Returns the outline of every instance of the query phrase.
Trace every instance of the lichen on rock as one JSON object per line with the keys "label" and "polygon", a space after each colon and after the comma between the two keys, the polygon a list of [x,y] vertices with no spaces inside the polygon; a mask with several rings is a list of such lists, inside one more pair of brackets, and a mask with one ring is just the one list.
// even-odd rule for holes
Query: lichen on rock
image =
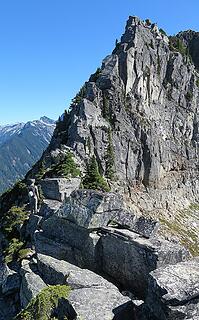
{"label": "lichen on rock", "polygon": [[[58,307],[59,301],[63,299],[65,300],[67,299],[70,292],[70,288],[68,286],[64,285],[58,285],[54,286],[49,286],[46,288],[42,289],[38,295],[34,298],[31,301],[26,308],[19,313],[15,318],[17,320],[36,320],[34,319],[40,320],[57,319],[56,314],[56,308]],[[67,317],[64,318],[68,319]]]}

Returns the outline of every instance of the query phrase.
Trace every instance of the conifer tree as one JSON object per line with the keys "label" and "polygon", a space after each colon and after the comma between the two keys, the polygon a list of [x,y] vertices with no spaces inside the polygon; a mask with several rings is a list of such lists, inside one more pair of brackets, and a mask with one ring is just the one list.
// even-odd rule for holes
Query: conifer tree
{"label": "conifer tree", "polygon": [[92,156],[89,162],[87,167],[87,171],[85,176],[82,182],[85,189],[91,189],[103,191],[109,191],[110,189],[107,183],[103,177],[103,176],[100,175],[99,170],[98,164],[95,158],[95,156]]}

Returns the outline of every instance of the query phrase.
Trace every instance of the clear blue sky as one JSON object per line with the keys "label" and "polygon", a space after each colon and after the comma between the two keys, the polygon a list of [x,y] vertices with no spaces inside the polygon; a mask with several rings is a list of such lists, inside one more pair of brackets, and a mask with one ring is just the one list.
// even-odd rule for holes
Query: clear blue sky
{"label": "clear blue sky", "polygon": [[56,119],[69,104],[71,99],[96,68],[101,65],[101,60],[112,51],[116,38],[119,39],[124,30],[125,23],[129,15],[137,15],[143,19],[149,18],[170,34],[183,30],[190,29],[199,30],[199,0],[163,0],[130,0],[82,0],[0,0],[0,124],[36,119],[43,115]]}

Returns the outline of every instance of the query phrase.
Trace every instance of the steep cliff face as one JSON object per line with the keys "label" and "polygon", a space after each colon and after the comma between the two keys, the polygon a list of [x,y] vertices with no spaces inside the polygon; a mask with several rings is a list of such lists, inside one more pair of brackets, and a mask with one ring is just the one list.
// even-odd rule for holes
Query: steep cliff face
{"label": "steep cliff face", "polygon": [[[175,236],[177,232],[185,243],[190,236],[190,243],[194,240],[193,250],[195,250],[198,235],[197,230],[199,224],[198,207],[195,203],[199,200],[198,167],[199,117],[199,75],[197,71],[198,65],[196,51],[199,41],[198,34],[193,32],[180,33],[174,40],[169,38],[155,25],[144,22],[135,17],[129,17],[124,34],[116,45],[112,54],[105,58],[100,69],[95,72],[85,84],[73,101],[70,110],[58,124],[50,145],[42,160],[47,168],[57,161],[61,149],[65,153],[66,146],[70,148],[78,161],[84,175],[89,159],[94,155],[97,161],[101,174],[107,178],[112,190],[124,193],[129,201],[129,205],[137,212],[145,213],[160,218],[162,223]],[[30,174],[34,175],[39,170],[37,165]]]}

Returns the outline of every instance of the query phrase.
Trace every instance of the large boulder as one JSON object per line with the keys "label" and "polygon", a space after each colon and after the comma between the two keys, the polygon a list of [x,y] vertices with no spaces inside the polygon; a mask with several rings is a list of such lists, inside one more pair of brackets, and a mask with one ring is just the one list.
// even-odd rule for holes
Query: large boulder
{"label": "large boulder", "polygon": [[72,193],[70,197],[66,199],[64,203],[57,212],[57,216],[68,220],[84,228],[93,229],[100,228],[108,225],[111,223],[116,223],[117,225],[125,227],[146,237],[152,236],[157,230],[159,226],[158,221],[142,216],[138,216],[129,210],[125,210],[125,205],[122,196],[115,193],[104,193],[91,190],[77,190]]}
{"label": "large boulder", "polygon": [[188,251],[178,244],[174,244],[161,238],[153,238],[149,239],[142,237],[138,234],[130,230],[107,227],[101,228],[96,231],[81,227],[76,224],[71,222],[64,218],[58,217],[55,215],[43,222],[42,227],[43,230],[35,234],[35,244],[37,252],[50,255],[60,259],[66,260],[81,267],[95,271],[104,273],[112,277],[126,287],[134,291],[139,297],[144,298],[148,282],[148,276],[150,272],[158,267],[183,261],[190,257]]}
{"label": "large boulder", "polygon": [[140,299],[145,297],[148,284],[148,277],[150,272],[158,267],[183,261],[189,258],[189,252],[180,245],[174,244],[161,238],[146,239],[131,231],[127,230],[120,230],[112,228],[108,228],[103,230],[104,231],[101,238],[101,251],[98,252],[101,254],[101,267],[104,273],[105,273],[117,280],[126,288],[128,288],[134,292]]}
{"label": "large boulder", "polygon": [[18,291],[20,287],[20,276],[16,271],[12,270],[7,267],[6,268],[5,276],[2,283],[2,293],[5,295],[9,295]]}
{"label": "large boulder", "polygon": [[166,266],[153,271],[150,276],[149,281],[148,293],[146,303],[148,307],[159,320],[169,320],[176,319],[174,320],[188,319],[198,319],[199,315],[199,258],[195,258],[188,261]]}
{"label": "large boulder", "polygon": [[24,308],[26,307],[33,297],[34,298],[40,291],[41,290],[46,287],[46,284],[38,274],[34,273],[30,267],[29,262],[28,260],[23,260],[23,262],[21,270],[22,279],[20,291],[20,299],[21,307]]}
{"label": "large boulder", "polygon": [[61,201],[48,199],[43,199],[40,210],[39,211],[39,215],[45,218],[48,218],[56,212],[60,207],[62,203]]}
{"label": "large boulder", "polygon": [[116,316],[122,320],[127,307],[130,310],[131,303],[129,298],[122,296],[118,289],[111,283],[100,276],[88,270],[79,268],[65,261],[61,261],[45,255],[37,254],[38,268],[40,273],[47,283],[52,284],[68,284],[72,290],[69,295],[68,299],[75,311],[78,319],[84,319],[88,320],[99,319],[107,320],[112,319]]}
{"label": "large boulder", "polygon": [[65,197],[68,197],[71,193],[73,191],[79,188],[80,184],[80,178],[73,178],[69,179],[63,178],[46,178],[48,179],[41,180],[40,185],[41,183],[41,187],[42,193],[45,198],[54,200],[63,201]]}

